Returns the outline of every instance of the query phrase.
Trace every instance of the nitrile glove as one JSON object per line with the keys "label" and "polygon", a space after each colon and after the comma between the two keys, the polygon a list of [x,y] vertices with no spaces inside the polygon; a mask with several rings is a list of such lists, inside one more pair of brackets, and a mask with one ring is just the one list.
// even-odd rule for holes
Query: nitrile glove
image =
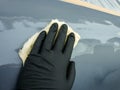
{"label": "nitrile glove", "polygon": [[46,32],[44,31],[41,32],[36,41],[31,52],[28,57],[22,70],[20,74],[20,76],[18,82],[17,90],[71,90],[75,77],[75,63],[72,61],[70,61],[71,56],[73,48],[75,37],[74,39],[74,34],[72,33],[69,35],[68,36],[66,41],[65,42],[67,30],[67,25],[63,24],[61,27],[57,37],[55,41],[55,38],[57,33],[58,25],[57,23],[54,23],[50,28],[49,32],[46,36]]}

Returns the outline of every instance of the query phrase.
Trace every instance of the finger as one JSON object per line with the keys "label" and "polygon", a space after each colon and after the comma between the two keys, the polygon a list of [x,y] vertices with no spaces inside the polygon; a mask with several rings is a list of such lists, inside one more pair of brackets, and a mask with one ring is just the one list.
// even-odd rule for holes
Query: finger
{"label": "finger", "polygon": [[59,24],[56,23],[52,24],[49,31],[47,36],[46,37],[43,47],[44,48],[48,49],[49,51],[51,49],[56,35],[58,27],[58,25]]}
{"label": "finger", "polygon": [[61,27],[56,40],[55,42],[54,49],[57,50],[62,50],[65,43],[66,36],[67,32],[67,25],[65,24],[64,23]]}
{"label": "finger", "polygon": [[44,39],[45,39],[46,35],[46,32],[44,31],[42,31],[37,38],[34,44],[30,54],[34,54],[38,53],[42,44]]}
{"label": "finger", "polygon": [[64,47],[63,52],[68,58],[70,58],[72,53],[73,48],[75,39],[74,33],[70,33],[67,39],[66,43]]}
{"label": "finger", "polygon": [[[75,66],[75,62],[73,61],[72,60],[69,64],[68,68],[67,72],[68,70],[67,75],[68,84],[69,86],[73,86],[73,81],[74,83],[76,73]],[[71,88],[72,88],[73,87],[71,87]]]}

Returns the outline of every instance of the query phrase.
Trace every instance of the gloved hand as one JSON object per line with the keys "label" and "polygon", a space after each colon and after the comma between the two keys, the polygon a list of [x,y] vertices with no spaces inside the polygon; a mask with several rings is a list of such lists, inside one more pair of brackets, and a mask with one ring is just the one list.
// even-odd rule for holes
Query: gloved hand
{"label": "gloved hand", "polygon": [[67,38],[66,43],[65,41],[67,30],[67,25],[63,24],[60,29],[60,30],[56,39],[55,38],[57,32],[58,26],[57,22],[56,24],[55,22],[50,28],[49,33],[46,35],[45,31],[42,31],[38,37],[31,51],[20,74],[20,77],[19,77],[17,90],[71,90],[75,77],[75,63],[72,61],[70,61],[71,55],[73,48],[75,38],[73,33],[69,34],[69,35]]}

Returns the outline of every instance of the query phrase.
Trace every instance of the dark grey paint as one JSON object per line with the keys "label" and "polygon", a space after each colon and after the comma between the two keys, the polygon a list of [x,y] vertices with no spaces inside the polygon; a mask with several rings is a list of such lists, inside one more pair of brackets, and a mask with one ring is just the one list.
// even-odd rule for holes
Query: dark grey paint
{"label": "dark grey paint", "polygon": [[[0,0],[0,20],[3,24],[5,28],[6,29],[0,29],[0,42],[1,40],[0,47],[0,90],[13,90],[16,84],[17,79],[19,71],[21,65],[21,61],[18,55],[18,52],[21,47],[26,40],[37,31],[44,27],[49,20],[53,18],[56,18],[64,20],[68,22],[76,22],[76,26],[75,26],[71,24],[74,29],[81,35],[85,33],[82,31],[85,31],[90,30],[85,22],[87,21],[91,23],[91,27],[98,28],[94,25],[92,26],[93,23],[100,24],[100,28],[95,31],[98,32],[104,32],[104,25],[108,26],[107,30],[108,29],[112,30],[117,29],[119,32],[120,24],[119,26],[120,21],[120,17],[114,16],[104,13],[93,10],[83,7],[81,7],[69,4],[55,0],[22,0]],[[74,50],[72,60],[76,61],[76,72],[77,70],[76,79],[73,88],[73,90],[120,90],[120,84],[119,86],[120,80],[120,51],[114,51],[115,48],[119,48],[114,45],[114,41],[119,43],[120,37],[119,39],[116,35],[117,38],[109,38],[107,42],[106,42],[104,46],[101,41],[96,38],[82,38],[75,50],[79,51],[78,52],[77,54]],[[77,27],[76,27],[79,22],[82,25],[86,26],[85,28]],[[107,21],[106,20],[112,23],[111,24],[104,21]],[[25,23],[24,20],[28,20]],[[101,35],[102,38],[103,37],[105,35]],[[40,23],[38,26],[38,22]],[[94,32],[94,30],[92,31],[90,32]]]}

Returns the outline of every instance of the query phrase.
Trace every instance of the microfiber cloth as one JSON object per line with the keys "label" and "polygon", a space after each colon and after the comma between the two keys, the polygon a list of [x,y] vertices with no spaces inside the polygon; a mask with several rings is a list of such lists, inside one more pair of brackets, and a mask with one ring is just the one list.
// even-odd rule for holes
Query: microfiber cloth
{"label": "microfiber cloth", "polygon": [[[66,24],[68,27],[67,35],[69,35],[72,31],[75,35],[75,40],[74,47],[75,47],[80,39],[80,35],[73,30],[68,24],[62,21],[60,21],[56,19],[52,20],[51,21],[44,29],[43,29],[38,32],[37,32],[26,41],[21,49],[20,49],[18,53],[23,62],[24,63],[32,48],[35,42],[35,41],[40,33],[42,32],[40,31],[46,31],[47,34],[49,31],[50,26],[54,23],[57,23],[58,25],[58,29],[59,30],[62,24]],[[57,33],[58,32],[60,31],[57,31]]]}

